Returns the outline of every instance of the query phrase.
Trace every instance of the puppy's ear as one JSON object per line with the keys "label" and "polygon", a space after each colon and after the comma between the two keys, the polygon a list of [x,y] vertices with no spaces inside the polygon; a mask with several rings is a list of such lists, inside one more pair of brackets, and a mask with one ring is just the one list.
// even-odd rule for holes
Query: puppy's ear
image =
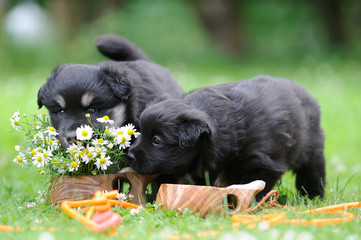
{"label": "puppy's ear", "polygon": [[43,86],[39,89],[38,94],[37,102],[39,110],[41,107],[42,109],[43,103],[42,98],[43,94],[43,90],[44,86]]}
{"label": "puppy's ear", "polygon": [[39,109],[44,105],[43,100],[46,96],[46,90],[50,87],[46,86],[55,79],[60,71],[62,67],[61,65],[57,65],[53,70],[51,76],[48,78],[46,83],[39,89],[38,94],[37,102]]}
{"label": "puppy's ear", "polygon": [[197,178],[204,179],[204,171],[209,171],[213,172],[217,167],[217,161],[216,154],[214,150],[214,145],[213,138],[212,134],[214,134],[211,123],[209,122],[207,118],[197,118],[199,119],[187,120],[183,121],[180,126],[179,131],[179,144],[181,148],[193,147],[197,146],[196,150],[199,154],[199,160],[193,164],[193,176]]}
{"label": "puppy's ear", "polygon": [[131,83],[131,79],[127,72],[123,72],[122,74],[118,71],[109,67],[102,67],[100,70],[100,78],[106,82],[110,87],[115,95],[118,97],[123,100],[127,100],[131,94],[131,87],[132,89]]}
{"label": "puppy's ear", "polygon": [[202,135],[209,134],[210,132],[210,128],[209,124],[205,121],[201,120],[185,120],[181,122],[179,129],[179,143],[180,147],[184,148],[189,147],[194,147]]}

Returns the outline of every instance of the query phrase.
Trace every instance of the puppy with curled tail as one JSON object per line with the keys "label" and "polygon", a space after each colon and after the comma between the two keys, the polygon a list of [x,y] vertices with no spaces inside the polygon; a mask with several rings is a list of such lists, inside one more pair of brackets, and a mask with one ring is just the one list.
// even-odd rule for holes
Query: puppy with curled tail
{"label": "puppy with curled tail", "polygon": [[209,172],[209,179],[212,185],[222,187],[234,184],[248,183],[255,180],[262,180],[266,182],[266,188],[256,196],[259,199],[273,188],[275,184],[287,170],[292,170],[296,175],[296,187],[303,195],[307,195],[312,198],[324,195],[325,176],[324,143],[323,131],[320,125],[320,110],[317,101],[301,86],[291,81],[263,76],[260,76],[250,80],[203,88],[190,93],[182,99],[172,99],[163,101],[150,106],[141,114],[140,125],[141,137],[129,148],[129,155],[132,160],[131,166],[140,173],[151,174],[155,173],[179,177],[189,174],[196,184],[205,185],[205,172]]}
{"label": "puppy with curled tail", "polygon": [[96,44],[100,52],[116,61],[105,61],[94,65],[76,64],[58,65],[46,82],[40,89],[38,93],[38,105],[40,109],[43,105],[48,109],[52,125],[57,129],[61,146],[65,148],[75,141],[76,129],[82,125],[89,124],[85,114],[90,114],[93,126],[100,128],[104,125],[95,120],[106,115],[115,122],[114,126],[119,127],[131,122],[139,129],[139,118],[141,113],[150,102],[158,102],[166,99],[175,98],[179,99],[184,95],[181,88],[173,78],[167,69],[150,61],[144,53],[133,44],[124,38],[114,35],[103,35],[98,38]]}

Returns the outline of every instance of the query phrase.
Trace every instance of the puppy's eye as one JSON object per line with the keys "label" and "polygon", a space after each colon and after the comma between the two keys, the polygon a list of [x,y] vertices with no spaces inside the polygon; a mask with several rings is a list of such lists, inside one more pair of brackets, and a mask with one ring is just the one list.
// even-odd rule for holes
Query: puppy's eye
{"label": "puppy's eye", "polygon": [[64,114],[66,112],[64,111],[66,110],[62,109],[57,112],[58,116],[60,116]]}
{"label": "puppy's eye", "polygon": [[88,108],[87,111],[87,113],[92,114],[94,114],[98,111],[94,108]]}
{"label": "puppy's eye", "polygon": [[155,136],[154,136],[151,141],[153,146],[154,146],[158,147],[161,143],[161,139],[159,137]]}

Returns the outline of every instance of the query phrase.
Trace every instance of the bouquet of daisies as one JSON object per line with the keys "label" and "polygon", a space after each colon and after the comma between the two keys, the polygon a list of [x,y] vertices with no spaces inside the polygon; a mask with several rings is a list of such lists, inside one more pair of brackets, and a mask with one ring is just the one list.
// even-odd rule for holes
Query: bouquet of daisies
{"label": "bouquet of daisies", "polygon": [[87,175],[104,174],[118,171],[126,165],[126,158],[123,153],[123,149],[129,148],[132,138],[136,138],[141,134],[135,130],[134,124],[129,124],[119,128],[109,127],[114,123],[107,115],[96,120],[104,124],[102,129],[96,129],[91,123],[89,114],[85,115],[88,119],[89,125],[84,125],[77,128],[76,133],[77,142],[71,145],[66,149],[62,147],[57,137],[58,134],[55,128],[51,126],[49,118],[44,113],[30,118],[25,114],[21,116],[19,112],[15,112],[10,119],[11,124],[15,131],[24,131],[26,140],[22,146],[16,144],[15,149],[18,153],[17,157],[13,161],[22,166],[31,166],[36,167],[41,175],[50,174],[51,178],[62,175]]}

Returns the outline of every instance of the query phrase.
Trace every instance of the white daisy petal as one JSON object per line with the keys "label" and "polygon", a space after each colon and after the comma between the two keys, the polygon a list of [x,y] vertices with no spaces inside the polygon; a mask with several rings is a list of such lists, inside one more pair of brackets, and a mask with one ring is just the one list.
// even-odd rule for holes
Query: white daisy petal
{"label": "white daisy petal", "polygon": [[79,161],[75,160],[74,159],[71,163],[70,162],[68,166],[69,168],[69,172],[73,172],[78,170],[80,164]]}
{"label": "white daisy petal", "polygon": [[85,126],[78,127],[76,130],[76,137],[77,139],[82,141],[83,140],[90,140],[93,134],[93,130],[91,126],[87,125],[83,125]]}
{"label": "white daisy petal", "polygon": [[103,170],[107,170],[107,167],[111,165],[113,163],[110,161],[110,157],[108,155],[107,157],[103,154],[101,155],[97,158],[95,163],[96,163],[97,168]]}
{"label": "white daisy petal", "polygon": [[101,118],[97,118],[97,121],[101,123],[105,123],[114,124],[114,121],[109,119],[109,117],[108,116],[104,116]]}

